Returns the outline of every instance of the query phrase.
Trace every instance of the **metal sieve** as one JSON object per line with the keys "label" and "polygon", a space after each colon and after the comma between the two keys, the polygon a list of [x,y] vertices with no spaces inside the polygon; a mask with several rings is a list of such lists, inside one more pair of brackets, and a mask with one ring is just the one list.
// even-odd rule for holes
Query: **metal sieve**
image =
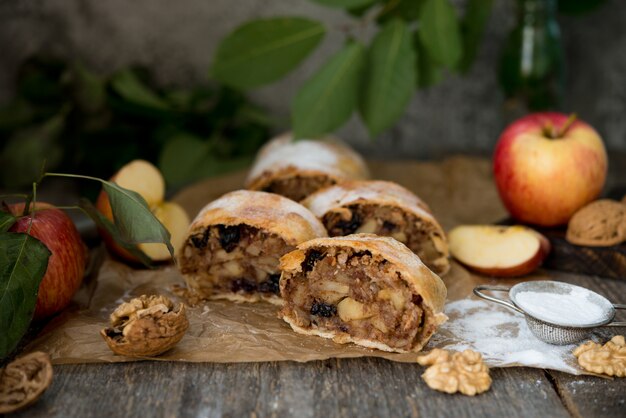
{"label": "metal sieve", "polygon": [[[480,285],[474,288],[474,294],[483,299],[500,304],[524,315],[528,326],[532,333],[540,340],[550,344],[563,345],[576,343],[588,337],[593,330],[598,327],[626,327],[626,322],[613,322],[616,314],[616,309],[626,309],[626,304],[613,304],[602,296],[588,289],[567,283],[555,281],[531,281],[517,284],[511,287],[501,286]],[[551,293],[565,295],[570,294],[574,289],[583,290],[586,294],[587,300],[601,308],[603,316],[597,321],[584,324],[576,323],[569,323],[567,318],[557,321],[549,321],[533,315],[525,311],[516,300],[516,295],[520,292],[526,291]],[[485,294],[483,291],[500,292],[508,292],[509,301]]]}

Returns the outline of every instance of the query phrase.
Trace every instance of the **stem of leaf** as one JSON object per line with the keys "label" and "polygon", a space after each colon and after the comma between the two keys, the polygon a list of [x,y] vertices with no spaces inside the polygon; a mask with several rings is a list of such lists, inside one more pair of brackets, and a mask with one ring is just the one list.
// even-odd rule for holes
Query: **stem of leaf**
{"label": "stem of leaf", "polygon": [[104,183],[104,180],[95,177],[82,175],[75,174],[55,173],[53,173],[47,172],[43,174],[43,177],[58,177],[77,178],[90,180],[97,181],[103,183]]}
{"label": "stem of leaf", "polygon": [[30,200],[32,201],[33,209],[28,228],[27,233],[29,235],[30,235],[31,229],[35,218],[35,214],[36,210],[35,211],[36,201],[36,196],[37,182],[33,182],[33,189],[32,196],[31,200],[27,198],[27,203],[25,207],[25,211],[24,216],[25,216],[29,213],[27,212],[29,209],[31,204]]}

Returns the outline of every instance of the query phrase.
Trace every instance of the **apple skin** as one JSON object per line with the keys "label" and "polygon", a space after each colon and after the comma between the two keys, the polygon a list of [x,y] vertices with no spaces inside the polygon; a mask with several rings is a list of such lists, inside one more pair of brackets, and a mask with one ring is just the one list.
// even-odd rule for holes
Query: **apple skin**
{"label": "apple skin", "polygon": [[[87,259],[87,248],[73,222],[64,212],[47,203],[37,202],[35,206],[37,210],[33,220],[30,235],[40,240],[50,250],[51,254],[46,271],[39,288],[34,315],[34,320],[41,320],[51,316],[68,306],[72,298],[81,285],[85,271]],[[19,218],[9,231],[23,233],[27,232],[32,218],[32,214]],[[22,203],[9,206],[11,213],[16,216],[21,216],[25,205]]]}
{"label": "apple skin", "polygon": [[550,138],[544,134],[544,128],[550,124],[558,131],[562,128],[568,119],[568,115],[552,112],[531,114],[518,120],[507,127],[500,137],[495,150],[493,160],[494,177],[502,201],[512,217],[525,223],[548,227],[564,225],[578,209],[597,198],[601,192],[605,182],[608,165],[606,152],[601,138],[591,126],[579,120],[574,121],[560,138]]}

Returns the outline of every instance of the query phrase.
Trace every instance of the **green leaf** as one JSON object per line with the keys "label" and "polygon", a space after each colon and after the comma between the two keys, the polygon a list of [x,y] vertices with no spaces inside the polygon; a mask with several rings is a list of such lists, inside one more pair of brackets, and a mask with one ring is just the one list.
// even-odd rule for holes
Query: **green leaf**
{"label": "green leaf", "polygon": [[314,2],[330,7],[346,9],[350,9],[359,7],[371,4],[377,0],[313,0]]}
{"label": "green leaf", "polygon": [[440,66],[435,63],[430,56],[421,42],[418,32],[415,32],[413,38],[413,45],[416,53],[417,69],[417,83],[419,88],[424,88],[432,86],[439,83],[443,78],[442,70]]}
{"label": "green leaf", "polygon": [[[44,173],[48,177],[64,177],[86,179],[101,182],[108,197],[113,216],[113,223],[104,218],[87,202],[81,202],[81,206],[94,221],[108,230],[117,242],[126,246],[142,243],[162,243],[166,245],[172,257],[174,257],[174,250],[170,240],[170,233],[155,216],[142,196],[135,192],[124,188],[113,182],[105,181],[98,178],[80,175],[57,173]],[[148,265],[143,257],[141,261]]]}
{"label": "green leaf", "polygon": [[352,42],[347,44],[336,54],[327,61],[310,79],[305,82],[296,95],[292,108],[292,120],[295,136],[300,138],[307,137],[316,137],[332,131],[342,125],[350,116],[356,106],[365,60],[365,48],[359,42]]}
{"label": "green leaf", "polygon": [[[161,153],[159,161],[159,167],[169,185],[176,187],[204,178],[243,168],[250,164],[252,160],[252,156],[239,157],[226,159],[217,157],[213,143],[187,134],[180,134],[171,138],[164,147]],[[180,164],[183,160],[186,164]]]}
{"label": "green leaf", "polygon": [[415,68],[416,60],[415,53],[411,44],[411,35],[405,22],[397,19],[386,24],[373,40],[368,52],[367,69],[368,69],[363,95],[360,101],[360,113],[371,135],[375,136],[391,126],[402,114],[414,92],[416,81],[416,72]]}
{"label": "green leaf", "polygon": [[81,199],[79,205],[85,212],[95,222],[98,227],[103,229],[108,232],[111,237],[115,240],[115,242],[134,256],[143,264],[148,267],[152,267],[152,261],[144,252],[140,250],[136,243],[129,241],[128,238],[123,236],[117,226],[99,212],[89,200],[85,199]]}
{"label": "green leaf", "polygon": [[49,258],[51,254],[44,244],[30,235],[18,233],[1,232],[0,238],[0,359],[5,357],[14,350],[20,340],[26,332],[32,319],[36,303],[39,286],[47,268]]}
{"label": "green leaf", "polygon": [[114,91],[127,101],[137,105],[160,110],[170,110],[169,104],[140,80],[132,69],[121,71],[112,76],[111,85]]}
{"label": "green leaf", "polygon": [[166,245],[173,258],[174,250],[171,244],[169,232],[152,213],[148,205],[142,196],[135,192],[124,188],[112,182],[102,181],[104,190],[108,195],[113,215],[115,225],[118,229],[122,238],[127,242],[136,243],[162,243]]}
{"label": "green leaf", "polygon": [[235,88],[246,89],[255,87],[275,81],[296,67],[317,46],[324,36],[325,30],[320,23],[307,19],[290,17],[292,18],[274,18],[251,21],[239,27],[222,41],[218,48],[211,71],[212,76],[218,80]]}
{"label": "green leaf", "polygon": [[0,233],[8,231],[9,228],[15,223],[16,219],[12,214],[5,212],[0,212]]}
{"label": "green leaf", "polygon": [[462,23],[463,43],[463,56],[459,67],[464,73],[470,69],[475,57],[482,39],[483,33],[492,9],[493,0],[468,0],[465,15]]}
{"label": "green leaf", "polygon": [[450,69],[454,69],[459,63],[462,56],[462,43],[459,24],[454,7],[450,4],[449,0],[427,0],[422,8],[420,16],[420,28],[419,32],[421,40],[429,54],[435,62],[444,66]]}

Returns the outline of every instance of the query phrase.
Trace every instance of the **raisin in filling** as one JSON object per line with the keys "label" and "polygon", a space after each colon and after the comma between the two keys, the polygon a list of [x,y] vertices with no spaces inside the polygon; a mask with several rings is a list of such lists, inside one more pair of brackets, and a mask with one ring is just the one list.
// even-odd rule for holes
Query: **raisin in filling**
{"label": "raisin in filling", "polygon": [[219,237],[220,243],[223,249],[228,253],[232,251],[238,245],[240,238],[240,225],[231,226],[219,225],[218,227],[219,233]]}
{"label": "raisin in filling", "polygon": [[421,295],[414,295],[390,263],[378,256],[374,256],[368,251],[358,252],[348,248],[332,248],[323,250],[319,249],[309,251],[302,267],[313,253],[315,260],[310,269],[295,273],[283,272],[284,287],[283,296],[286,302],[282,312],[294,320],[298,326],[347,333],[355,338],[381,342],[391,347],[410,350],[424,326],[424,315]]}
{"label": "raisin in filling", "polygon": [[280,280],[280,274],[271,274],[268,280],[263,282],[259,284],[258,288],[259,292],[264,293],[270,293],[278,295],[280,294],[279,282]]}

